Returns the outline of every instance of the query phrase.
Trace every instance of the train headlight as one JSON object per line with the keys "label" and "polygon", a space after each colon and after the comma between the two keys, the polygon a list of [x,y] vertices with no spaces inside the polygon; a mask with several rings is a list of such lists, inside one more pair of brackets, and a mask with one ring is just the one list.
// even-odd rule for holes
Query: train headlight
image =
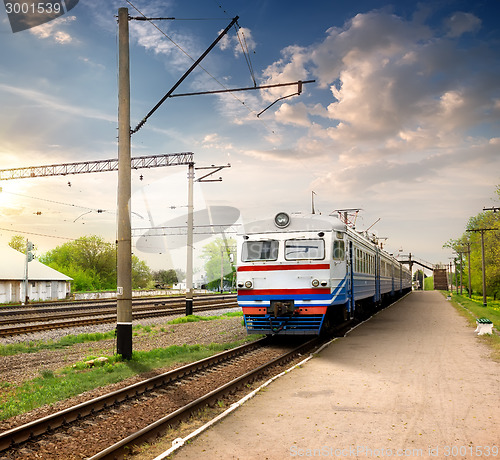
{"label": "train headlight", "polygon": [[245,282],[245,287],[248,288],[252,288],[253,284],[252,281],[249,280]]}
{"label": "train headlight", "polygon": [[290,223],[290,217],[287,213],[283,212],[280,212],[275,216],[274,221],[276,226],[280,228],[284,228],[288,226]]}
{"label": "train headlight", "polygon": [[313,287],[318,287],[320,283],[319,280],[315,279],[313,279],[311,283]]}

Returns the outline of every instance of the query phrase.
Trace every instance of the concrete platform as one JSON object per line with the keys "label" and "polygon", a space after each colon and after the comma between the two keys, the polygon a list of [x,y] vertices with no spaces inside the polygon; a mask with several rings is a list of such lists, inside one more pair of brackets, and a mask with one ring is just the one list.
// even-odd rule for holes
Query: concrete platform
{"label": "concrete platform", "polygon": [[206,457],[214,459],[279,459],[298,457],[360,458],[397,457],[441,458],[469,458],[486,457],[487,448],[500,447],[500,364],[489,359],[489,351],[466,322],[438,291],[413,293],[375,316],[332,344],[303,366],[277,380],[243,406],[173,454],[176,460]]}

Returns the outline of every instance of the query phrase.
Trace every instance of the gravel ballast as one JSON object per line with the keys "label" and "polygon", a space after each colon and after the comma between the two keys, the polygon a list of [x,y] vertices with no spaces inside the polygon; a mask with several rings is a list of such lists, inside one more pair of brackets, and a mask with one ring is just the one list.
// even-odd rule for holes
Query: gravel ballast
{"label": "gravel ballast", "polygon": [[[207,345],[213,343],[228,343],[243,339],[247,336],[241,317],[226,317],[221,319],[178,324],[166,324],[175,317],[170,317],[145,319],[135,322],[134,325],[151,326],[157,326],[163,328],[164,332],[147,333],[143,332],[133,338],[133,349],[137,351],[148,351],[153,349],[167,347],[172,345],[195,344]],[[115,339],[96,341],[78,344],[62,349],[40,351],[33,353],[20,353],[10,356],[0,356],[0,373],[3,382],[16,385],[38,376],[44,371],[54,371],[86,359],[91,356],[104,356],[113,355],[116,351],[116,344]],[[19,343],[59,341],[63,336],[94,333],[98,332],[103,333],[115,330],[115,324],[105,324],[39,332],[23,336],[6,337],[0,340],[0,345]],[[222,311],[203,312],[198,316],[207,316],[220,315],[224,312],[237,311],[237,309],[230,309]]]}

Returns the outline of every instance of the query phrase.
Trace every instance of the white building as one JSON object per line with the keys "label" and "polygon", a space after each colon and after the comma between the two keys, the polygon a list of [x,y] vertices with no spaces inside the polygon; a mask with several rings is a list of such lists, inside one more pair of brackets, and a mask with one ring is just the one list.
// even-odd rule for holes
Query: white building
{"label": "white building", "polygon": [[[64,299],[70,294],[71,290],[70,284],[71,278],[43,264],[36,260],[32,260],[28,265],[28,296],[30,301],[49,300],[53,300]],[[0,304],[12,302],[24,302],[25,298],[24,284],[25,276],[26,257],[24,253],[19,252],[8,246],[0,247]]]}

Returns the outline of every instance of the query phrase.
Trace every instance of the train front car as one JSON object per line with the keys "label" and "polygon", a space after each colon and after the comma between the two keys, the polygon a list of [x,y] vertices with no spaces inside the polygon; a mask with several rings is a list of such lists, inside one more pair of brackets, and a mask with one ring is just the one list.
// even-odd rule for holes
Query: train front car
{"label": "train front car", "polygon": [[272,219],[245,225],[244,233],[238,237],[238,262],[237,275],[238,303],[243,311],[247,333],[291,335],[318,335],[325,324],[325,318],[330,318],[337,307],[341,317],[347,298],[347,284],[345,254],[345,238],[346,226],[336,218],[317,215],[289,215],[285,213],[279,213]]}

